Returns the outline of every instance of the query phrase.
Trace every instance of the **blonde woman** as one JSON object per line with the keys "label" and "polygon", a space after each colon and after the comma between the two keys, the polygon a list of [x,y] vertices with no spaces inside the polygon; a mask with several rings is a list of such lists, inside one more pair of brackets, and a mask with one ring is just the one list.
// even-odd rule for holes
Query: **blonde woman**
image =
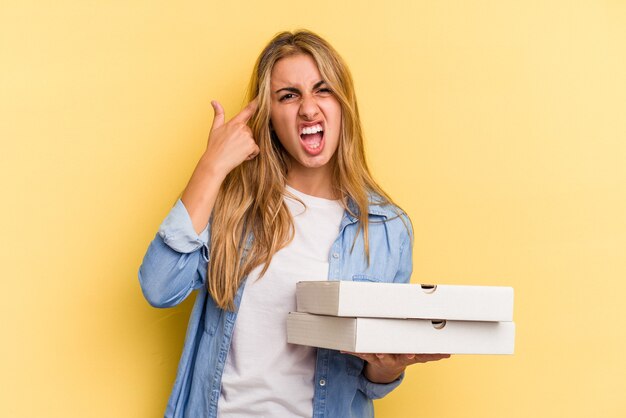
{"label": "blonde woman", "polygon": [[165,417],[322,417],[337,418],[373,416],[372,400],[386,395],[399,384],[408,364],[437,360],[448,356],[436,355],[351,354],[286,344],[286,315],[295,309],[295,282],[302,280],[354,280],[408,282],[412,268],[412,239],[409,219],[374,181],[366,164],[361,127],[353,84],[348,68],[336,51],[323,39],[310,31],[282,32],[273,38],[259,56],[249,84],[250,103],[228,122],[221,104],[212,101],[215,116],[206,148],[181,196],[163,222],[140,267],[139,278],[144,295],[154,307],[172,307],[184,300],[194,290],[198,290],[175,383],[165,413]]}

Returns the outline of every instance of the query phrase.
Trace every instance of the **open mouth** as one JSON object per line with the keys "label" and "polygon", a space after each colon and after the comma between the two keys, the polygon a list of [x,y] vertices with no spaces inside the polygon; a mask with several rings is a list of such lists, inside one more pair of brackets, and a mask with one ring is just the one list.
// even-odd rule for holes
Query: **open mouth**
{"label": "open mouth", "polygon": [[312,126],[304,127],[301,129],[300,136],[302,144],[306,151],[311,154],[316,154],[320,152],[323,147],[323,143],[324,133],[323,128],[321,124],[317,124]]}

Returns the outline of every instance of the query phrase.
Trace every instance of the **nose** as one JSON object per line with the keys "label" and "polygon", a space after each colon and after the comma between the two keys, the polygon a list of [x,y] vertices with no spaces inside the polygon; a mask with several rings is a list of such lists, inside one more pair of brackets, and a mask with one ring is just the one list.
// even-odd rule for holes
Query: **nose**
{"label": "nose", "polygon": [[314,98],[309,95],[303,95],[299,110],[299,114],[303,119],[308,120],[313,120],[319,113],[319,108]]}

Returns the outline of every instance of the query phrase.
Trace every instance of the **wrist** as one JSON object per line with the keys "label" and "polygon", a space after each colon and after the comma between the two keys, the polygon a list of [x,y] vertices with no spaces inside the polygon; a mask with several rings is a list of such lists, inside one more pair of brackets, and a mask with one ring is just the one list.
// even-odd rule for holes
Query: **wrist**
{"label": "wrist", "polygon": [[396,368],[391,369],[375,366],[368,362],[366,362],[364,369],[364,376],[370,381],[374,383],[385,384],[390,383],[398,379],[402,374],[405,371],[406,367]]}
{"label": "wrist", "polygon": [[221,166],[205,152],[201,157],[197,165],[197,169],[206,175],[221,182],[225,179],[229,171]]}

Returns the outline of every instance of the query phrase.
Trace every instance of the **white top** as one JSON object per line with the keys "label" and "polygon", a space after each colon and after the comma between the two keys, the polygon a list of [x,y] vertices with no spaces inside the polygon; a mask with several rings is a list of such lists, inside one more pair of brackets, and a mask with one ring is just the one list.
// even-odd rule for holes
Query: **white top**
{"label": "white top", "polygon": [[295,290],[297,281],[314,280],[327,280],[329,264],[328,259],[331,246],[337,238],[344,209],[339,202],[306,195],[288,186],[287,190],[298,198],[306,205],[306,210],[299,201],[285,196],[285,201],[294,219],[295,235],[290,244],[275,254],[265,275],[258,279],[262,266],[255,268],[248,276],[240,306],[230,349],[223,372],[221,393],[218,405],[218,417],[265,417],[269,418],[294,417],[312,417],[313,384],[316,356],[315,348],[286,343],[286,315],[296,309]]}

